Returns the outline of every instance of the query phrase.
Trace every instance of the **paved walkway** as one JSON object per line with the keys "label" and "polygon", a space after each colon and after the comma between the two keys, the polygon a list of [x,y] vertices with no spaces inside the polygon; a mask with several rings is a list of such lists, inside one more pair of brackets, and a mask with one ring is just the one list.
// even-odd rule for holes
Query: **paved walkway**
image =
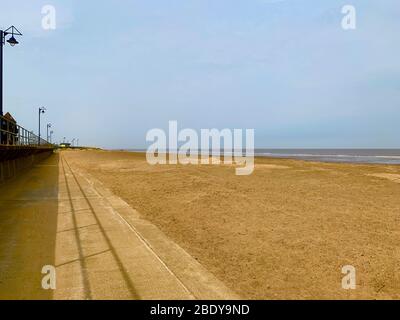
{"label": "paved walkway", "polygon": [[[97,181],[70,165],[61,152],[54,155],[17,179],[0,188],[0,299],[200,299],[237,299],[238,297],[227,288],[181,248],[169,239],[156,227],[147,221],[142,219],[139,214]],[[56,290],[45,290],[41,287],[42,277],[41,270],[44,265],[53,265],[56,271]]]}

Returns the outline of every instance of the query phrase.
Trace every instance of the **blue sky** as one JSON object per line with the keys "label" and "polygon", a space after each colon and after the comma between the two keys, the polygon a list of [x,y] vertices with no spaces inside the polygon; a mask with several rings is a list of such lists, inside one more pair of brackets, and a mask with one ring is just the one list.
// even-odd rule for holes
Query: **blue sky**
{"label": "blue sky", "polygon": [[[172,0],[60,1],[16,0],[2,5],[0,13],[1,28],[14,24],[24,35],[19,46],[5,49],[5,109],[14,115],[21,125],[37,131],[37,107],[44,105],[49,109],[43,121],[53,122],[56,140],[79,138],[82,144],[113,148],[146,148],[145,133],[152,128],[168,128],[168,120],[177,120],[181,128],[255,128],[256,147],[328,147],[400,147],[400,4],[398,0],[327,1],[295,0]],[[47,4],[53,5],[57,11],[57,28],[51,32],[41,29],[41,7]],[[345,31],[341,28],[342,7],[348,3],[357,8],[357,30]]]}

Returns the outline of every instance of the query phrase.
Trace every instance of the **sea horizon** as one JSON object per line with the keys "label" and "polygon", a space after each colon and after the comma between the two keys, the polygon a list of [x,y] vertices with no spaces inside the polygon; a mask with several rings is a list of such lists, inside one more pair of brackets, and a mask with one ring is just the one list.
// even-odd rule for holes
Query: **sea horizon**
{"label": "sea horizon", "polygon": [[[296,159],[312,161],[343,163],[355,163],[378,164],[400,164],[400,148],[256,148],[253,154],[257,157],[286,158],[289,159]],[[120,148],[118,149],[108,149],[114,151],[139,152],[146,152],[148,149],[134,148]]]}

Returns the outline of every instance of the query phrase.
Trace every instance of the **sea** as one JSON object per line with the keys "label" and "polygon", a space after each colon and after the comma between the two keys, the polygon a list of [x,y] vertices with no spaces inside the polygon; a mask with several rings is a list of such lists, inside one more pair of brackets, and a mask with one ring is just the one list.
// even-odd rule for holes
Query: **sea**
{"label": "sea", "polygon": [[280,158],[299,159],[303,160],[327,162],[332,162],[378,164],[400,164],[400,149],[255,149],[255,155],[258,156]]}
{"label": "sea", "polygon": [[[307,160],[311,161],[330,162],[378,164],[400,165],[400,149],[265,149],[259,148],[255,150],[255,155],[263,157],[283,158]],[[138,152],[146,152],[146,149],[125,149],[125,151]]]}

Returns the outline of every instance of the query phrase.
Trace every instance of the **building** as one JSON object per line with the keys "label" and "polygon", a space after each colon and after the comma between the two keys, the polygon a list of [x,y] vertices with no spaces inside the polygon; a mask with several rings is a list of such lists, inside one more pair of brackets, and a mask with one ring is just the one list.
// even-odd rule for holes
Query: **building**
{"label": "building", "polygon": [[15,120],[9,112],[8,112],[3,116],[1,118],[1,125],[0,123],[1,131],[1,136],[0,140],[2,145],[16,145],[18,142],[18,129],[16,120]]}
{"label": "building", "polygon": [[60,146],[62,148],[69,148],[71,145],[71,143],[61,143]]}

